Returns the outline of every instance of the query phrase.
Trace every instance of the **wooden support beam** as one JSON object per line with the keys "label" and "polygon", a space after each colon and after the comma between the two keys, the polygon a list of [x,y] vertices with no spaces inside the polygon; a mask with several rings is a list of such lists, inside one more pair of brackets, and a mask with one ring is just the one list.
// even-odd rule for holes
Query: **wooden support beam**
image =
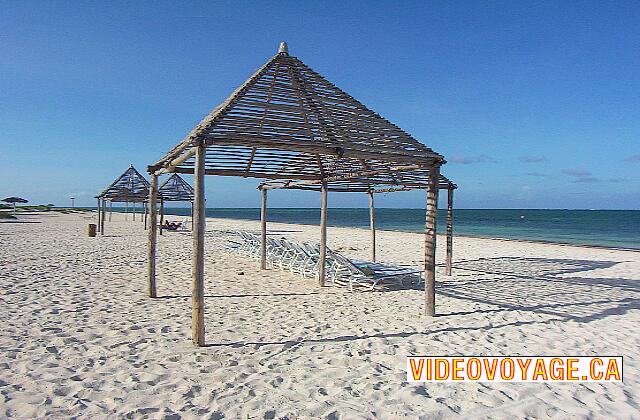
{"label": "wooden support beam", "polygon": [[[308,186],[316,185],[324,183],[354,179],[376,175],[389,172],[415,170],[420,169],[424,169],[424,165],[407,165],[403,166],[396,166],[380,170],[375,170],[355,172],[315,180],[291,182],[287,187]],[[265,184],[264,189],[273,189],[280,188],[282,187],[266,185]]]}
{"label": "wooden support beam", "polygon": [[132,220],[135,221],[136,219],[136,201],[132,202]]}
{"label": "wooden support beam", "polygon": [[439,166],[434,166],[428,175],[429,187],[427,191],[425,234],[425,268],[424,273],[425,279],[425,314],[428,316],[435,316],[435,289],[436,267],[435,259],[436,249],[436,231],[437,213],[438,191],[437,182],[440,170]]}
{"label": "wooden support beam", "polygon": [[128,220],[128,201],[125,201],[125,221]]}
{"label": "wooden support beam", "polygon": [[103,198],[101,201],[101,209],[100,228],[101,236],[105,236],[104,235],[106,212],[106,200]]}
{"label": "wooden support beam", "polygon": [[163,234],[164,224],[164,199],[162,198],[160,198],[160,227],[159,232],[161,236]]}
{"label": "wooden support beam", "polygon": [[[245,170],[211,169],[205,169],[205,175],[232,176],[236,176],[267,179],[292,179],[315,180],[319,179],[319,176],[315,175],[301,175],[294,173],[276,173],[252,171],[246,172]],[[190,168],[177,167],[174,172],[181,174],[193,174],[194,170]]]}
{"label": "wooden support beam", "polygon": [[157,297],[156,284],[156,257],[157,235],[157,206],[158,184],[158,178],[156,174],[151,174],[151,181],[149,189],[149,201],[150,223],[148,234],[148,253],[147,257],[148,267],[148,291],[151,298]]}
{"label": "wooden support beam", "polygon": [[194,203],[195,202],[191,201],[191,207],[190,205],[191,211],[190,215],[191,219],[191,229],[193,233],[194,225]]}
{"label": "wooden support beam", "polygon": [[261,270],[266,270],[266,251],[267,229],[266,213],[267,199],[267,190],[261,190],[262,195],[261,212],[261,233],[260,256],[260,266]]}
{"label": "wooden support beam", "polygon": [[452,276],[452,265],[453,243],[453,195],[454,189],[449,187],[448,191],[447,210],[447,221],[446,232],[447,236],[446,241],[446,257],[445,270],[447,276]]}
{"label": "wooden support beam", "polygon": [[374,195],[373,191],[369,191],[370,217],[371,242],[372,250],[372,262],[376,262],[376,234],[375,229],[374,206]]}
{"label": "wooden support beam", "polygon": [[148,226],[148,203],[146,202],[144,202],[144,229],[147,230]]}
{"label": "wooden support beam", "polygon": [[113,208],[112,210],[113,205],[113,201],[111,200],[109,200],[109,214],[108,221],[111,222],[112,220],[112,216]]}
{"label": "wooden support beam", "polygon": [[101,217],[101,200],[99,197],[97,200],[97,230],[100,231]]}
{"label": "wooden support beam", "polygon": [[326,250],[327,228],[327,184],[326,182],[322,184],[321,193],[321,215],[320,228],[321,232],[320,243],[319,268],[319,282],[320,286],[325,286],[325,271]]}
{"label": "wooden support beam", "polygon": [[165,167],[160,170],[163,173],[170,173],[174,172],[175,168],[185,162],[195,154],[196,152],[195,148],[191,148],[193,149],[186,150],[183,154],[169,162]]}
{"label": "wooden support beam", "polygon": [[197,145],[194,183],[194,191],[195,195],[194,208],[194,221],[192,275],[192,340],[195,346],[204,346],[205,342],[204,307],[204,251],[205,229],[205,192],[204,185],[205,173],[204,168],[206,149],[205,145]]}

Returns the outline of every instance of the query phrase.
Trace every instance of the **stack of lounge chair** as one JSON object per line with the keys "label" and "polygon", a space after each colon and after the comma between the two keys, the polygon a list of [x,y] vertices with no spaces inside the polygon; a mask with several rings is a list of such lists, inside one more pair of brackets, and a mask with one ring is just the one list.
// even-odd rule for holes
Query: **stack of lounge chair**
{"label": "stack of lounge chair", "polygon": [[[354,286],[364,287],[370,290],[383,288],[391,284],[401,286],[406,286],[408,282],[419,284],[422,280],[421,274],[422,270],[406,267],[399,267],[348,259],[340,254],[327,248],[325,260],[325,274],[330,286],[344,286],[353,291]],[[266,259],[269,267],[289,271],[305,277],[318,278],[320,249],[319,245],[312,245],[305,243],[299,243],[282,238],[277,239],[267,237],[266,246]],[[260,260],[261,239],[258,235],[249,232],[239,231],[236,236],[227,243],[227,249],[231,252],[236,252],[256,260]]]}

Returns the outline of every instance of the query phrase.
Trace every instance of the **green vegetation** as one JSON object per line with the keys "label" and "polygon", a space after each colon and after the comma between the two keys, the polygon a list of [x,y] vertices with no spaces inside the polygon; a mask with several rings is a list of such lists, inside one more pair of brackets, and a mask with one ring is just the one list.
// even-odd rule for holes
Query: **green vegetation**
{"label": "green vegetation", "polygon": [[16,219],[10,212],[0,211],[0,219]]}
{"label": "green vegetation", "polygon": [[83,213],[92,211],[88,208],[83,208],[55,207],[52,205],[30,205],[28,206],[20,206],[16,207],[17,213],[24,212],[56,212],[65,214],[76,213]]}

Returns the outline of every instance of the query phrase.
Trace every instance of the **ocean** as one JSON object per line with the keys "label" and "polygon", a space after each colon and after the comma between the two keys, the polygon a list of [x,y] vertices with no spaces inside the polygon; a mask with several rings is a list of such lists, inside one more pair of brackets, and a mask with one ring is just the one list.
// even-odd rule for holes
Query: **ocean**
{"label": "ocean", "polygon": [[[640,211],[576,210],[484,210],[460,209],[454,211],[454,234],[471,236],[552,242],[617,248],[640,249]],[[376,224],[377,229],[417,232],[423,231],[425,215],[424,209],[397,209],[381,208],[375,210]],[[369,227],[369,209],[355,208],[329,208],[327,216],[329,226],[339,226],[365,228]],[[320,214],[319,209],[300,208],[272,208],[267,211],[269,221],[276,222],[306,224],[319,224]],[[260,220],[260,210],[256,208],[209,208],[206,213],[208,217],[255,220]],[[446,219],[446,210],[438,210],[438,232],[444,232]],[[189,215],[189,208],[166,208],[164,213],[176,215]]]}

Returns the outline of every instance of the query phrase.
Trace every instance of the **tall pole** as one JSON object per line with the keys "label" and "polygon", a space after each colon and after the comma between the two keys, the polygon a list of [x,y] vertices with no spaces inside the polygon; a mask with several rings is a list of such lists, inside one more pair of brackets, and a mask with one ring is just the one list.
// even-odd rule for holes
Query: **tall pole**
{"label": "tall pole", "polygon": [[113,201],[111,200],[109,200],[109,214],[108,221],[111,222],[112,218],[112,211]]}
{"label": "tall pole", "polygon": [[424,272],[425,278],[425,314],[428,316],[435,316],[435,279],[436,275],[435,268],[436,236],[437,209],[438,193],[438,181],[440,170],[439,165],[433,165],[429,173],[426,209],[425,238],[425,268]]}
{"label": "tall pole", "polygon": [[374,192],[369,190],[370,218],[371,241],[372,247],[372,262],[376,262],[376,234],[375,230],[374,207]]}
{"label": "tall pole", "polygon": [[128,201],[125,201],[125,221],[128,220]]}
{"label": "tall pole", "polygon": [[136,219],[136,203],[134,200],[132,203],[132,220],[135,221]]}
{"label": "tall pole", "polygon": [[326,227],[327,219],[327,183],[323,181],[321,188],[321,215],[320,228],[321,232],[320,243],[319,268],[319,282],[320,286],[325,286],[325,273],[326,247],[327,225]]}
{"label": "tall pole", "polygon": [[267,229],[266,215],[267,197],[267,192],[266,188],[261,190],[262,195],[261,212],[261,237],[260,252],[261,260],[260,266],[261,270],[266,270],[266,251]]}
{"label": "tall pole", "polygon": [[101,223],[100,233],[101,231],[101,236],[104,236],[105,223],[106,215],[106,201],[104,198],[100,201],[102,201],[101,214],[101,218],[100,225]]}
{"label": "tall pole", "polygon": [[[98,231],[100,231],[101,217],[101,200],[99,197],[97,200],[97,216],[98,218],[97,223],[97,227]],[[14,214],[15,212],[15,207],[14,209]]]}
{"label": "tall pole", "polygon": [[196,156],[194,172],[194,190],[195,194],[194,209],[194,218],[195,222],[194,227],[193,241],[192,282],[192,341],[197,346],[203,346],[205,342],[204,309],[204,251],[205,229],[205,193],[204,184],[206,147],[201,139],[196,146]]}
{"label": "tall pole", "polygon": [[149,191],[150,227],[148,233],[148,288],[149,296],[153,298],[157,297],[156,284],[156,257],[157,235],[157,201],[158,177],[155,173],[151,173],[151,181]]}
{"label": "tall pole", "polygon": [[147,230],[148,222],[148,204],[146,201],[143,203],[144,211],[144,229]]}
{"label": "tall pole", "polygon": [[191,211],[191,215],[190,213],[191,221],[191,229],[193,233],[194,225],[194,218],[193,220],[194,212],[194,203],[195,202],[191,201],[191,207],[190,205]]}
{"label": "tall pole", "polygon": [[447,213],[447,221],[446,232],[447,236],[446,245],[446,259],[445,268],[447,277],[452,275],[452,264],[453,242],[453,195],[454,189],[451,187],[448,188]]}
{"label": "tall pole", "polygon": [[164,199],[162,198],[160,198],[160,235],[164,234],[163,233],[164,221]]}

